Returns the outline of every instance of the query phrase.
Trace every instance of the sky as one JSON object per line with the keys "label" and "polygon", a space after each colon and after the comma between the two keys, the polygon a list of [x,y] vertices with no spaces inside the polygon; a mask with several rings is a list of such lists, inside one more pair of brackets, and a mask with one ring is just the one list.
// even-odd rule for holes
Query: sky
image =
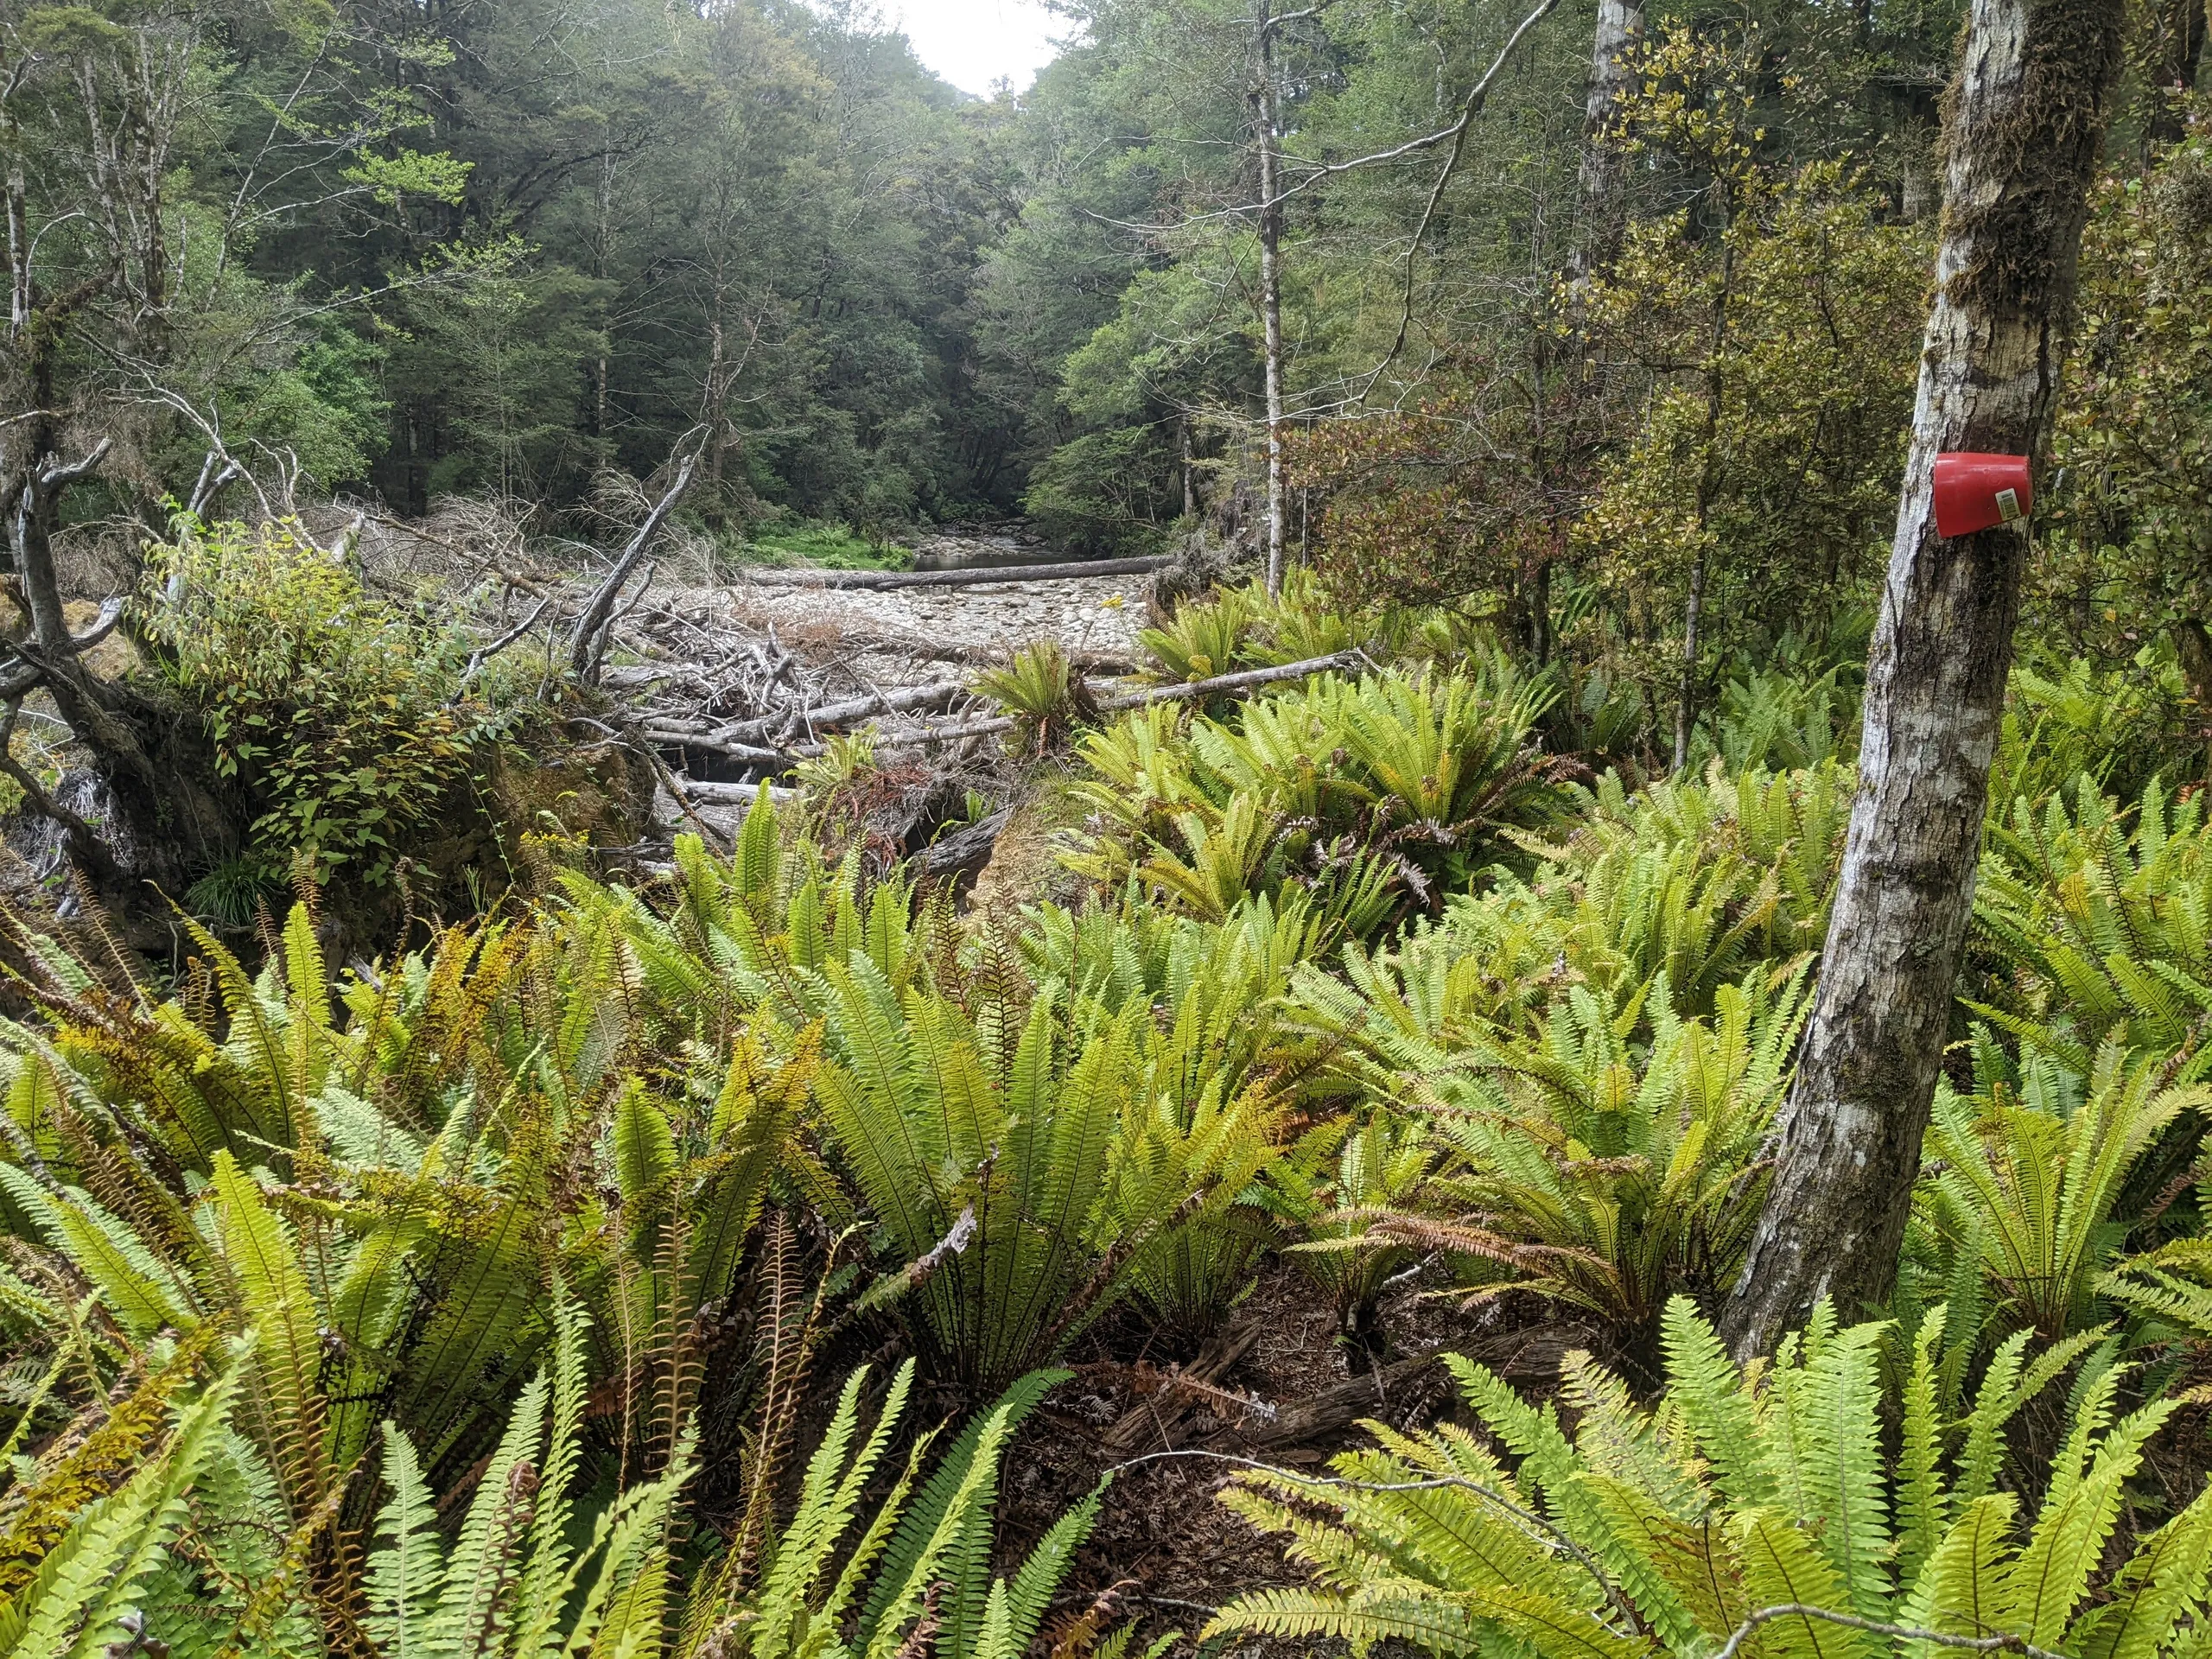
{"label": "sky", "polygon": [[1069,19],[1053,16],[1038,0],[880,0],[886,22],[906,33],[921,61],[951,85],[979,96],[988,96],[994,79],[1009,78],[1017,92],[1026,89],[1037,71],[1055,54],[1054,37],[1065,36],[1074,26]]}

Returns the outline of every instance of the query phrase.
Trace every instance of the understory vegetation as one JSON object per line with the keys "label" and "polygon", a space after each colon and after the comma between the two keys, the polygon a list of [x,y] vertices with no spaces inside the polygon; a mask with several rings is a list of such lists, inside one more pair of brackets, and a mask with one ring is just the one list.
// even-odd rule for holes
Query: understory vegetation
{"label": "understory vegetation", "polygon": [[[0,1648],[28,1656],[135,1641],[185,1653],[935,1653],[1108,1652],[1249,1632],[1403,1639],[1440,1652],[1714,1650],[1754,1611],[1760,1651],[1868,1650],[1869,1629],[2012,1633],[2052,1652],[2185,1652],[2203,1629],[2212,1501],[2193,1493],[2212,1329],[2202,1026],[2212,1007],[2212,830],[2196,791],[2096,741],[2126,709],[2023,673],[1999,771],[2021,787],[1992,814],[1971,960],[1894,1306],[1848,1328],[1831,1309],[1769,1365],[1738,1371],[1697,1314],[1739,1262],[1807,1007],[1852,787],[1846,763],[1730,765],[1766,717],[1749,696],[1702,773],[1632,785],[1550,749],[1557,682],[1430,650],[1440,618],[1361,619],[1240,591],[1179,613],[1181,639],[1242,620],[1220,662],[1263,662],[1356,626],[1379,659],[1242,702],[1107,720],[1066,752],[1060,897],[988,912],[818,838],[835,815],[756,800],[727,850],[683,836],[667,880],[644,887],[588,873],[571,843],[542,842],[530,899],[373,964],[325,958],[313,864],[256,966],[187,919],[188,971],[165,981],[88,929],[14,931],[22,1014],[4,1028],[8,1488],[0,1497]],[[1308,1283],[1359,1366],[1383,1363],[1377,1302],[1410,1278],[1444,1308],[1578,1322],[1556,1410],[1446,1351],[1471,1415],[1340,1453],[1331,1472],[1247,1472],[1223,1497],[1313,1572],[1314,1588],[1250,1591],[1195,1622],[1069,1583],[1113,1477],[1010,1556],[995,1514],[1007,1449],[1041,1398],[1128,1344],[1185,1357],[1224,1329],[1270,1262]],[[2151,770],[2132,799],[2099,777]]]}

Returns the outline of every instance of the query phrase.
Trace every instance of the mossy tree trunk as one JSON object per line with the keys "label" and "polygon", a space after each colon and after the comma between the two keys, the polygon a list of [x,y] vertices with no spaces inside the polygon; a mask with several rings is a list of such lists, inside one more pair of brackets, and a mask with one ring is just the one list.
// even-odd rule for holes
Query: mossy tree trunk
{"label": "mossy tree trunk", "polygon": [[[0,487],[9,521],[8,546],[29,620],[28,638],[4,641],[10,657],[0,675],[0,770],[14,779],[34,807],[61,828],[73,862],[112,906],[126,912],[147,907],[146,882],[175,898],[193,878],[240,850],[249,812],[237,784],[219,779],[201,721],[130,683],[107,680],[86,665],[83,652],[117,620],[111,609],[88,635],[73,637],[68,627],[52,546],[65,493],[93,473],[109,447],[104,442],[81,460],[64,462],[44,446],[59,439],[49,423],[35,429],[29,457]],[[108,822],[96,826],[53,797],[6,748],[21,702],[34,690],[45,690],[73,735],[86,751],[107,792]]]}
{"label": "mossy tree trunk", "polygon": [[2078,249],[2122,44],[2122,0],[1973,0],[1963,59],[1946,103],[1947,202],[1903,497],[1868,671],[1859,779],[1814,1014],[1783,1118],[1774,1180],[1724,1325],[1738,1354],[1764,1351],[1823,1297],[1848,1321],[1885,1301],[1893,1283],[1968,924],[1991,763],[1998,738],[2027,542],[2024,526],[1942,539],[1934,523],[1931,470],[1940,451],[2037,454],[2056,390]]}

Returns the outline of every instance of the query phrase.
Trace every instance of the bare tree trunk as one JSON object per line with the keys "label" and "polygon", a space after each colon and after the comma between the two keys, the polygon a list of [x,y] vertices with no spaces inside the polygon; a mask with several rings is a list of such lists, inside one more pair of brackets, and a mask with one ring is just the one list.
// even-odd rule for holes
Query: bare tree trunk
{"label": "bare tree trunk", "polygon": [[1267,457],[1268,588],[1270,594],[1280,594],[1284,576],[1286,532],[1285,469],[1283,450],[1283,352],[1281,313],[1280,250],[1281,209],[1280,202],[1279,130],[1273,43],[1274,26],[1267,0],[1262,0],[1258,26],[1258,83],[1251,99],[1259,148],[1260,184],[1261,299],[1263,323]]}
{"label": "bare tree trunk", "polygon": [[1933,518],[1931,468],[1942,450],[2037,454],[2056,388],[2079,245],[2122,38],[2122,0],[1973,0],[1964,56],[1948,100],[1947,203],[1904,493],[1868,672],[1859,779],[1812,1022],[1782,1125],[1775,1178],[1723,1327],[1738,1355],[1764,1351],[1824,1297],[1848,1320],[1884,1302],[1893,1283],[1963,948],[2027,543],[2024,529],[2006,526],[1952,540],[1938,537]]}
{"label": "bare tree trunk", "polygon": [[1181,465],[1182,518],[1194,522],[1198,514],[1198,497],[1189,420],[1186,415],[1179,419],[1178,424]]}
{"label": "bare tree trunk", "polygon": [[726,336],[723,321],[725,284],[716,282],[709,322],[710,357],[705,378],[702,423],[705,429],[704,452],[707,471],[709,512],[719,521],[722,508],[723,436],[727,421]]}
{"label": "bare tree trunk", "polygon": [[[595,222],[593,243],[594,276],[605,283],[611,261],[613,153],[610,143],[601,153],[599,178],[595,193]],[[594,373],[594,411],[592,436],[601,443],[601,464],[604,464],[609,453],[605,442],[608,438],[610,383],[610,346],[606,317],[601,316],[597,334],[598,345]]]}
{"label": "bare tree trunk", "polygon": [[2212,0],[2166,0],[2152,8],[2152,25],[2156,34],[2152,71],[2154,99],[2145,136],[2152,143],[2171,143],[2182,138],[2183,130],[2180,104],[2175,95],[2193,92],[2198,79],[2208,34],[2212,32]]}
{"label": "bare tree trunk", "polygon": [[1624,226],[1625,155],[1606,131],[1619,96],[1635,79],[1627,57],[1643,33],[1643,0],[1599,0],[1591,63],[1586,87],[1586,122],[1580,169],[1581,221],[1570,273],[1578,281],[1612,260],[1618,251]]}
{"label": "bare tree trunk", "polygon": [[[35,645],[43,652],[64,651],[69,637],[52,548],[52,536],[60,524],[60,499],[70,485],[95,468],[108,446],[104,442],[91,461],[64,469],[48,455],[34,451],[17,500],[12,537],[15,568],[19,575]],[[42,420],[34,426],[39,435],[52,439],[52,423]]]}
{"label": "bare tree trunk", "polygon": [[1687,766],[1696,709],[1700,631],[1708,561],[1701,552],[1693,564],[1685,612],[1685,623],[1671,766],[1670,771],[1679,774]]}
{"label": "bare tree trunk", "polygon": [[15,92],[19,89],[24,67],[20,64],[6,68],[5,83],[0,86],[0,149],[6,156],[5,199],[10,273],[9,339],[19,350],[31,320],[31,240],[28,226],[22,135],[11,107]]}

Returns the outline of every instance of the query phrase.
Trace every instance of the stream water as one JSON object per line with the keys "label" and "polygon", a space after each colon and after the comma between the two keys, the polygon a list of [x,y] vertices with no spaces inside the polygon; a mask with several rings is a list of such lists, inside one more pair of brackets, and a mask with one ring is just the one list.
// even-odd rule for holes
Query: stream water
{"label": "stream water", "polygon": [[913,568],[925,571],[1006,568],[1065,562],[1069,556],[1029,536],[1017,532],[951,531],[925,537],[917,544]]}

